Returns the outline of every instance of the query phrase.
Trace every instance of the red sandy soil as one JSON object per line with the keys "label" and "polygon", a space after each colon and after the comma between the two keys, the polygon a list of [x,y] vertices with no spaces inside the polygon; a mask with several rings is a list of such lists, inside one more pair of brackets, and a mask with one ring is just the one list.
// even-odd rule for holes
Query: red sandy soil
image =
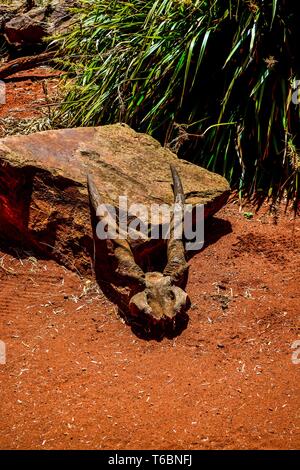
{"label": "red sandy soil", "polygon": [[6,105],[0,105],[0,117],[11,117],[20,119],[29,118],[36,118],[45,116],[47,112],[47,98],[45,95],[44,86],[49,99],[53,98],[57,92],[58,85],[61,72],[45,67],[38,68],[16,73],[5,80],[6,84]]}
{"label": "red sandy soil", "polygon": [[193,303],[187,328],[174,340],[146,341],[138,338],[117,315],[115,307],[96,291],[91,281],[82,279],[53,262],[4,253],[0,254],[0,338],[7,344],[7,364],[0,366],[1,393],[0,430],[0,448],[5,449],[284,449],[300,448],[299,380],[300,366],[292,362],[292,343],[300,337],[299,320],[300,309],[299,298],[299,223],[282,216],[276,226],[271,217],[260,214],[247,221],[234,204],[229,204],[206,226],[207,247],[191,259],[188,291]]}
{"label": "red sandy soil", "polygon": [[[85,280],[51,261],[38,260],[26,253],[0,251],[0,339],[7,344],[7,364],[0,366],[0,449],[291,449],[300,447],[300,365],[292,362],[292,344],[300,338],[299,267],[300,263],[299,222],[280,213],[277,226],[265,207],[252,220],[247,220],[234,203],[229,203],[206,227],[206,247],[190,260],[190,275],[187,289],[192,301],[187,328],[175,339],[164,339],[160,342],[139,339],[117,315],[116,307],[98,292],[92,280]],[[36,112],[32,105],[44,99],[41,81],[8,82],[8,105],[0,109],[2,116],[12,113],[20,117],[34,117]],[[57,87],[57,79],[49,82],[49,87]]]}

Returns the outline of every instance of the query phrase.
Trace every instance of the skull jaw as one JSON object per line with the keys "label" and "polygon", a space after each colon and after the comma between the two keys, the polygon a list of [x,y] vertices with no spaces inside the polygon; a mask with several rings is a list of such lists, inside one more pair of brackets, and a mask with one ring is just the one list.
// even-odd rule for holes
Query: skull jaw
{"label": "skull jaw", "polygon": [[186,293],[178,287],[172,287],[175,293],[174,304],[165,309],[163,305],[157,309],[150,306],[147,299],[146,291],[143,291],[133,296],[130,301],[129,305],[130,315],[148,327],[159,327],[163,330],[166,328],[176,328],[177,320],[185,315],[190,305],[190,299]]}

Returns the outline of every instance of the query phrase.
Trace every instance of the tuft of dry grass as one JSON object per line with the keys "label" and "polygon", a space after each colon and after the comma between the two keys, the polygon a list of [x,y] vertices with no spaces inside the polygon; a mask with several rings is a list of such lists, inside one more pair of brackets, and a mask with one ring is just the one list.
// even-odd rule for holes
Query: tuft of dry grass
{"label": "tuft of dry grass", "polygon": [[27,135],[36,132],[43,131],[53,129],[51,121],[48,117],[34,118],[28,118],[20,119],[12,117],[6,117],[4,118],[0,118],[0,138],[2,138],[11,135]]}

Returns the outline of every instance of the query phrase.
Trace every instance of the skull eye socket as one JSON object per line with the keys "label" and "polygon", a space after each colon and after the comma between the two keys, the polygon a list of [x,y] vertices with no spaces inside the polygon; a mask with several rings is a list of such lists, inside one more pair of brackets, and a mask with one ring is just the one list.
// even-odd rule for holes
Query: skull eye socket
{"label": "skull eye socket", "polygon": [[173,301],[175,300],[175,295],[173,291],[172,290],[168,292],[168,298]]}
{"label": "skull eye socket", "polygon": [[147,298],[147,301],[149,301],[153,300],[154,297],[152,292],[150,291],[149,290],[146,294]]}

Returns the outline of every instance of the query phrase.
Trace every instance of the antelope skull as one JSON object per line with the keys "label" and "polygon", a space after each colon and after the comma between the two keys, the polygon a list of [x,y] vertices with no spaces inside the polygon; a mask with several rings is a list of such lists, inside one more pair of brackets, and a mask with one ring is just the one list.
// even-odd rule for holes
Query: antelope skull
{"label": "antelope skull", "polygon": [[[131,315],[136,316],[145,321],[149,325],[165,325],[170,323],[174,325],[176,317],[185,313],[189,306],[189,299],[187,294],[180,286],[183,284],[187,274],[188,268],[185,258],[185,252],[182,237],[177,234],[175,239],[175,208],[181,215],[181,220],[176,219],[176,225],[180,223],[181,229],[183,225],[184,204],[185,200],[182,184],[179,176],[174,166],[171,164],[171,169],[173,181],[174,202],[175,202],[170,224],[169,237],[167,241],[167,263],[163,272],[144,272],[136,262],[128,240],[123,238],[117,238],[111,241],[113,244],[113,250],[117,265],[116,272],[130,283],[136,286],[135,292],[130,299],[128,307]],[[96,214],[97,209],[101,202],[99,193],[94,183],[92,176],[88,174],[88,187],[91,204]]]}

